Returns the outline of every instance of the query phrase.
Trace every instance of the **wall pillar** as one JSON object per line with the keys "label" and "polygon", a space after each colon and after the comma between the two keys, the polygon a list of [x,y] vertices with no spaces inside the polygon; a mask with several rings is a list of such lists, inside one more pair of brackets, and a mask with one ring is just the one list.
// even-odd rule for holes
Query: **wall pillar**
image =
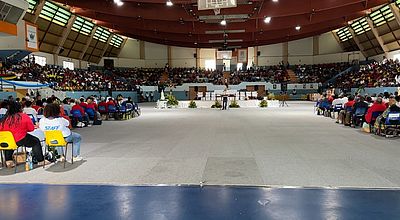
{"label": "wall pillar", "polygon": [[288,62],[289,53],[288,42],[284,42],[283,44],[282,42],[282,60],[284,63],[285,64],[289,63]]}

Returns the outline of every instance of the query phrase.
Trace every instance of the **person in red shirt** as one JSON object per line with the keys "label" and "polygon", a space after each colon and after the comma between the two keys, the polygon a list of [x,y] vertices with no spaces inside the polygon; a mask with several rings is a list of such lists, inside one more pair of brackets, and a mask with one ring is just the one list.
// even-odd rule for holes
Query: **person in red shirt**
{"label": "person in red shirt", "polygon": [[373,104],[368,110],[365,117],[366,122],[369,124],[371,123],[372,115],[373,112],[383,112],[387,109],[386,104],[384,104],[382,98],[380,97],[378,97],[376,101]]}
{"label": "person in red shirt", "polygon": [[85,103],[84,98],[81,98],[80,101],[80,106],[85,110],[87,107],[87,103]]}
{"label": "person in red shirt", "polygon": [[76,102],[73,100],[71,100],[71,104],[73,105],[71,109],[71,112],[75,110],[79,110],[81,113],[83,117],[85,115],[85,111],[84,110],[81,106],[79,101],[77,99]]}
{"label": "person in red shirt", "polygon": [[351,95],[348,99],[348,103],[347,101],[344,105],[345,109],[348,108],[352,108],[354,106],[355,102],[353,95],[352,97]]}
{"label": "person in red shirt", "polygon": [[[0,131],[10,131],[13,135],[16,142],[18,146],[32,147],[33,154],[41,166],[45,164],[50,164],[50,162],[44,159],[42,147],[38,138],[33,136],[27,133],[34,131],[35,128],[30,117],[22,112],[22,105],[17,102],[10,102],[9,105],[8,110],[4,118],[0,119]],[[15,165],[12,159],[13,151],[5,151],[5,157],[6,163],[8,167],[14,167]]]}

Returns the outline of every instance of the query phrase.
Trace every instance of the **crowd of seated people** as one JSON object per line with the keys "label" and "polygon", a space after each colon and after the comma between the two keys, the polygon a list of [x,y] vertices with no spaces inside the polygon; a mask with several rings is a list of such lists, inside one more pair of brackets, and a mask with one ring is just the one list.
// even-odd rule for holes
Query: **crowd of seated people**
{"label": "crowd of seated people", "polygon": [[400,86],[400,64],[398,60],[385,60],[381,62],[374,62],[370,64],[362,66],[359,71],[351,74],[345,74],[339,77],[335,82],[334,87],[339,88],[345,89],[365,87],[391,87]]}
{"label": "crowd of seated people", "polygon": [[[45,132],[51,130],[57,130],[61,131],[66,141],[74,144],[73,153],[74,161],[79,161],[83,159],[80,155],[81,136],[77,133],[72,131],[72,129],[87,127],[94,125],[101,125],[101,121],[103,117],[117,119],[128,118],[128,114],[136,116],[140,114],[140,110],[137,105],[131,98],[126,99],[119,94],[116,99],[108,98],[106,103],[104,96],[97,100],[97,97],[93,96],[77,99],[66,98],[62,101],[54,96],[42,99],[41,95],[31,96],[28,92],[25,97],[15,99],[11,95],[8,99],[0,101],[0,131],[8,131],[12,133],[18,146],[23,146],[32,148],[32,153],[34,160],[39,166],[48,164],[55,161],[55,157],[60,161],[65,161],[63,148],[56,148],[53,155],[57,155],[49,159],[48,155],[43,155],[42,143]],[[13,160],[13,151],[5,151],[6,167],[13,167],[16,165]]]}
{"label": "crowd of seated people", "polygon": [[351,64],[347,63],[332,63],[331,64],[327,64],[305,65],[297,65],[295,68],[295,74],[296,74],[298,78],[300,83],[324,83],[332,78],[341,72],[351,67]]}
{"label": "crowd of seated people", "polygon": [[354,128],[358,127],[362,127],[363,131],[377,134],[378,135],[384,135],[387,137],[392,137],[400,134],[400,97],[397,91],[393,94],[386,92],[383,94],[374,94],[370,96],[368,95],[363,96],[358,94],[352,95],[329,95],[323,94],[317,103],[317,114],[326,116],[327,117],[332,117],[336,123],[344,124],[346,126],[350,126]]}
{"label": "crowd of seated people", "polygon": [[[32,81],[51,84],[53,89],[57,90],[72,91],[105,91],[111,89],[115,91],[136,91],[140,89],[140,86],[156,86],[161,84],[160,80],[165,73],[168,77],[166,84],[181,85],[185,83],[212,83],[217,85],[221,85],[225,84],[223,71],[194,68],[145,68],[119,69],[100,71],[81,70],[79,69],[71,70],[56,66],[47,65],[43,66],[27,61],[21,61],[20,63],[1,69],[1,72],[15,74],[18,81]],[[282,83],[288,81],[289,77],[286,70],[283,66],[274,66],[270,67],[263,67],[255,69],[251,68],[247,70],[230,71],[230,83],[234,84],[238,84],[242,82],[260,82],[264,81],[274,83]]]}

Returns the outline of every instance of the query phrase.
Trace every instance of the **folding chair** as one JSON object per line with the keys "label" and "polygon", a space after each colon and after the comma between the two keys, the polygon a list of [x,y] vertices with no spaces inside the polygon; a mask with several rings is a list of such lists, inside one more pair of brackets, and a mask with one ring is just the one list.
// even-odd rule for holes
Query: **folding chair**
{"label": "folding chair", "polygon": [[400,112],[389,112],[385,122],[384,124],[384,128],[385,134],[386,136],[388,133],[388,127],[394,128],[394,129],[396,132],[400,125]]}
{"label": "folding chair", "polygon": [[[8,131],[0,131],[0,156],[2,161],[2,165],[4,168],[5,164],[5,156],[4,151],[7,150],[15,151],[15,149],[18,156],[18,149],[21,148],[25,148],[25,152],[26,152],[26,148],[23,146],[17,146],[14,137],[12,133]],[[15,173],[17,173],[17,168],[18,166],[16,158],[13,157],[13,161],[15,164]]]}
{"label": "folding chair", "polygon": [[368,109],[369,108],[357,108],[353,115],[353,119],[352,121],[354,126],[355,126],[359,125],[360,121],[362,123],[364,121],[365,115]]}
{"label": "folding chair", "polygon": [[[45,145],[46,143],[44,155],[46,155],[48,148],[52,148],[61,147],[65,148],[65,151],[63,151],[63,155],[65,159],[64,162],[64,169],[65,167],[67,158],[68,144],[72,144],[71,161],[73,165],[73,150],[74,146],[72,142],[66,142],[61,131],[59,130],[50,130],[44,132],[45,136]],[[45,167],[45,164],[42,166]]]}

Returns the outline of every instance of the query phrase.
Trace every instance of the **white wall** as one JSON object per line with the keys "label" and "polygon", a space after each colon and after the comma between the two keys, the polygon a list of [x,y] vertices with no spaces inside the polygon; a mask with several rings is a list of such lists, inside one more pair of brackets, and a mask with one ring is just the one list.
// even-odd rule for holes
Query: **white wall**
{"label": "white wall", "polygon": [[200,49],[200,68],[205,68],[205,60],[212,59],[216,60],[216,49]]}
{"label": "white wall", "polygon": [[104,66],[104,59],[110,59],[114,60],[114,66],[117,67],[137,68],[138,68],[147,66],[146,65],[145,62],[145,60],[139,59],[119,58],[111,57],[103,57],[99,63],[100,64],[95,64],[93,65]]}
{"label": "white wall", "polygon": [[165,66],[165,65],[168,61],[168,55],[167,46],[165,45],[156,44],[152,43],[145,42],[145,67],[150,67],[161,68]]}
{"label": "white wall", "polygon": [[126,42],[124,47],[121,50],[120,55],[119,53],[119,58],[138,59],[140,58],[140,41],[136,40],[137,39],[128,38]]}
{"label": "white wall", "polygon": [[277,44],[276,44],[261,46],[258,47],[258,51],[260,51],[260,55],[258,58],[258,65],[261,66],[267,66],[276,65],[284,59],[282,59],[283,49],[282,51],[283,44],[281,43]]}
{"label": "white wall", "polygon": [[340,45],[335,38],[332,32],[328,32],[319,36],[319,54],[332,54],[339,53],[343,52],[343,51]]}
{"label": "white wall", "polygon": [[196,58],[194,58],[194,54],[196,53],[196,49],[195,48],[191,48],[177,47],[172,46],[171,49],[171,62],[170,66],[173,67],[196,67]]}
{"label": "white wall", "polygon": [[0,50],[26,50],[25,39],[25,21],[21,20],[17,23],[17,36],[0,36]]}
{"label": "white wall", "polygon": [[311,36],[310,38],[300,39],[301,40],[290,41],[288,44],[288,52],[289,58],[288,56],[288,61],[291,65],[296,64],[313,64],[313,39]]}

